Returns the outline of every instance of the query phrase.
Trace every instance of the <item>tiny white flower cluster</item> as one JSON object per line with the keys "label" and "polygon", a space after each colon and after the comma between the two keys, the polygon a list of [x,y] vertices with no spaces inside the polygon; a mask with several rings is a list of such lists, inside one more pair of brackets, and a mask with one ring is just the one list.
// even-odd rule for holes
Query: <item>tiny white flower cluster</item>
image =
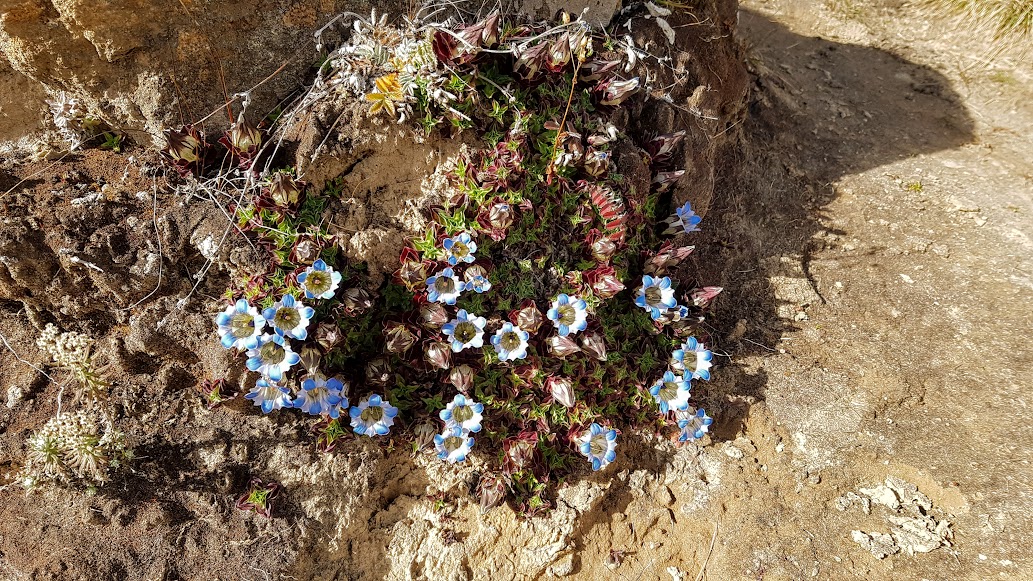
{"label": "tiny white flower cluster", "polygon": [[85,128],[84,122],[85,116],[78,99],[73,97],[62,91],[55,95],[54,99],[45,101],[50,108],[54,123],[61,135],[69,144],[70,150],[75,150],[81,145]]}
{"label": "tiny white flower cluster", "polygon": [[80,482],[90,485],[100,485],[107,481],[110,470],[117,468],[125,461],[131,458],[131,452],[126,446],[124,434],[114,429],[109,420],[102,419],[92,412],[77,411],[70,413],[63,413],[52,418],[28,439],[28,455],[26,464],[19,475],[19,481],[29,490],[44,482],[57,482],[61,483]]}
{"label": "tiny white flower cluster", "polygon": [[56,326],[50,323],[43,330],[36,343],[40,349],[51,356],[53,362],[62,367],[74,367],[86,364],[89,360],[89,352],[93,342],[89,336],[75,332],[67,332],[61,333]]}

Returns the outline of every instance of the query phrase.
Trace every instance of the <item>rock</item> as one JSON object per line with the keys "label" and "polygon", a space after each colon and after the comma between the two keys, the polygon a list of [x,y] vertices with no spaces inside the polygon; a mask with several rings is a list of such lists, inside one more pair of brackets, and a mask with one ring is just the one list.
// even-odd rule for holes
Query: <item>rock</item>
{"label": "rock", "polygon": [[574,572],[575,564],[575,559],[573,553],[567,553],[559,558],[550,568],[549,571],[552,576],[559,577],[566,577]]}

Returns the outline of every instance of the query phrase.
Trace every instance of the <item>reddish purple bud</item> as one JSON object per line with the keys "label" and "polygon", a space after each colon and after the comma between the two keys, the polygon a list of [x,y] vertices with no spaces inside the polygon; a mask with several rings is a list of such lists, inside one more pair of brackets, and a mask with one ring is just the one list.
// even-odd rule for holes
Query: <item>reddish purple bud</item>
{"label": "reddish purple bud", "polygon": [[562,337],[557,335],[550,337],[546,340],[550,353],[557,357],[564,358],[581,350],[574,340],[568,336]]}
{"label": "reddish purple bud", "polygon": [[584,158],[584,168],[586,172],[593,177],[600,177],[604,175],[609,171],[611,155],[608,151],[598,151],[590,147]]}
{"label": "reddish purple bud", "polygon": [[592,243],[592,254],[597,262],[604,263],[608,262],[617,249],[617,246],[615,242],[609,238],[601,238]]}
{"label": "reddish purple bud", "polygon": [[684,175],[685,170],[675,170],[677,171],[663,172],[658,172],[651,183],[658,185],[657,192],[665,192]]}
{"label": "reddish purple bud", "polygon": [[298,264],[312,263],[319,257],[320,249],[319,245],[313,240],[307,237],[299,237],[292,251],[292,261]]}
{"label": "reddish purple bud", "polygon": [[420,306],[420,319],[422,324],[429,329],[437,329],[441,327],[450,320],[450,316],[444,305],[436,303],[425,303]]}
{"label": "reddish purple bud", "polygon": [[269,196],[276,207],[286,208],[296,206],[299,201],[300,195],[304,188],[304,183],[294,179],[288,172],[280,172],[274,173],[267,188]]}
{"label": "reddish purple bud", "polygon": [[372,307],[373,302],[368,292],[361,288],[348,288],[342,293],[341,300],[347,314],[353,316],[364,313]]}
{"label": "reddish purple bud", "polygon": [[603,336],[597,332],[582,333],[581,340],[581,345],[583,350],[600,361],[607,361],[607,348]]}
{"label": "reddish purple bud", "polygon": [[475,370],[467,364],[463,364],[451,369],[449,376],[449,380],[456,389],[465,394],[467,393],[472,386]]}
{"label": "reddish purple bud", "polygon": [[433,33],[432,40],[432,50],[439,61],[444,64],[448,64],[452,63],[458,53],[457,53],[459,42],[452,34],[441,30],[437,30]]}
{"label": "reddish purple bud", "polygon": [[175,162],[186,164],[196,163],[199,160],[202,146],[202,142],[196,131],[192,128],[188,126],[180,130],[165,130],[164,134],[166,140],[166,144],[163,152]]}
{"label": "reddish purple bud", "polygon": [[682,130],[674,133],[661,135],[646,143],[644,148],[650,156],[650,164],[661,164],[665,163],[669,160],[674,149],[679,145],[686,135],[686,131]]}
{"label": "reddish purple bud", "polygon": [[584,64],[581,69],[580,76],[581,80],[588,82],[596,81],[609,76],[616,71],[621,64],[620,60],[605,60],[595,59]]}
{"label": "reddish purple bud", "polygon": [[530,80],[538,75],[545,63],[548,53],[549,47],[549,43],[541,43],[521,50],[514,45],[514,49],[516,60],[514,67],[514,71],[524,80]]}
{"label": "reddish purple bud", "polygon": [[570,38],[568,33],[564,33],[551,43],[546,58],[546,67],[552,72],[561,72],[571,60],[571,55]]}
{"label": "reddish purple bud", "polygon": [[628,80],[620,80],[615,78],[599,83],[595,90],[600,93],[600,104],[607,106],[615,106],[619,105],[636,92],[640,84],[639,77]]}
{"label": "reddish purple bud", "polygon": [[533,300],[525,300],[519,309],[511,312],[510,319],[513,324],[530,333],[536,333],[544,321],[543,315],[537,308]]}
{"label": "reddish purple bud", "polygon": [[301,359],[301,363],[304,369],[310,373],[314,373],[318,369],[322,355],[320,351],[315,345],[309,344],[305,344],[301,349],[299,353]]}
{"label": "reddish purple bud", "polygon": [[248,122],[242,112],[235,123],[231,125],[225,137],[219,141],[236,155],[249,157],[255,153],[262,142],[262,133],[258,128]]}
{"label": "reddish purple bud", "polygon": [[487,472],[482,474],[476,488],[476,492],[479,502],[481,513],[484,514],[500,504],[504,500],[506,492],[506,485],[504,475],[493,472]]}
{"label": "reddish purple bud", "polygon": [[563,377],[549,377],[546,381],[545,386],[555,401],[568,408],[573,408],[575,404],[575,397],[573,389],[573,383],[569,378]]}
{"label": "reddish purple bud", "polygon": [[503,441],[504,459],[503,463],[505,472],[511,474],[533,467],[536,462],[538,435],[534,432],[523,432],[517,436],[508,438]]}
{"label": "reddish purple bud", "polygon": [[413,455],[432,446],[434,437],[438,432],[437,426],[433,421],[427,420],[418,424],[414,429]]}
{"label": "reddish purple bud", "polygon": [[325,322],[319,324],[316,329],[316,341],[325,351],[329,351],[340,342],[342,338],[342,334],[339,327],[333,323]]}
{"label": "reddish purple bud", "polygon": [[483,46],[491,48],[499,42],[501,26],[500,25],[500,13],[494,12],[485,19],[483,23],[483,29],[481,39]]}
{"label": "reddish purple bud", "polygon": [[382,386],[387,384],[391,376],[391,370],[387,359],[383,358],[377,358],[368,362],[366,366],[365,373],[367,381],[375,385]]}
{"label": "reddish purple bud", "polygon": [[496,203],[490,208],[488,217],[490,225],[494,228],[505,230],[511,226],[514,220],[514,215],[512,207],[506,203]]}
{"label": "reddish purple bud", "polygon": [[451,358],[452,350],[448,343],[437,341],[426,343],[424,349],[424,360],[433,367],[440,369],[448,369],[451,364]]}
{"label": "reddish purple bud", "polygon": [[424,285],[428,277],[426,264],[423,261],[414,260],[403,262],[397,274],[398,278],[406,287],[410,291],[414,291]]}
{"label": "reddish purple bud", "polygon": [[384,327],[385,345],[388,352],[393,353],[402,353],[410,349],[417,341],[417,337],[407,325],[399,322],[387,322]]}
{"label": "reddish purple bud", "polygon": [[700,308],[707,308],[716,297],[723,291],[723,287],[701,287],[703,288],[694,289],[690,294],[692,300],[694,305]]}
{"label": "reddish purple bud", "polygon": [[693,252],[695,246],[682,246],[676,248],[669,239],[661,247],[654,256],[649,259],[644,268],[645,274],[656,275],[675,267],[679,264]]}

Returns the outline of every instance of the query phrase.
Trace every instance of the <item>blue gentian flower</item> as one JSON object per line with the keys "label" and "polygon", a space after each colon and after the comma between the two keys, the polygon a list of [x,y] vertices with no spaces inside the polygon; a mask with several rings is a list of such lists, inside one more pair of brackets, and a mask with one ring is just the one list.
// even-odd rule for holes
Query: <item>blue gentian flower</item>
{"label": "blue gentian flower", "polygon": [[451,344],[453,352],[459,352],[468,347],[481,348],[483,344],[483,337],[486,319],[475,315],[469,315],[466,310],[460,310],[457,317],[442,327],[442,334],[451,337]]}
{"label": "blue gentian flower", "polygon": [[351,425],[356,434],[371,436],[377,435],[382,436],[388,434],[399,409],[393,406],[378,395],[373,395],[361,400],[358,405],[350,408]]}
{"label": "blue gentian flower", "polygon": [[713,356],[712,352],[694,338],[690,336],[679,350],[672,351],[671,367],[676,370],[691,373],[691,378],[709,380],[711,375],[709,371],[712,365],[711,361]]}
{"label": "blue gentian flower", "polygon": [[264,310],[263,315],[279,335],[301,340],[307,339],[307,328],[314,314],[314,309],[305,306],[291,295],[287,294],[271,307]]}
{"label": "blue gentian flower", "polygon": [[488,279],[484,276],[478,275],[465,284],[467,289],[471,289],[478,293],[483,293],[489,291],[492,287],[492,285]]}
{"label": "blue gentian flower", "polygon": [[676,209],[674,214],[667,218],[665,222],[670,226],[663,234],[688,233],[700,231],[698,227],[702,220],[700,216],[696,215],[692,209],[690,202],[686,202],[684,205]]}
{"label": "blue gentian flower", "polygon": [[653,320],[659,319],[662,314],[678,305],[674,295],[670,277],[656,278],[645,274],[642,278],[642,285],[638,290],[638,294],[635,300],[636,305],[649,311]]}
{"label": "blue gentian flower", "polygon": [[613,429],[607,429],[596,423],[592,423],[589,429],[582,435],[580,446],[581,453],[586,456],[591,463],[594,471],[600,470],[616,459],[615,449],[616,445],[617,431]]}
{"label": "blue gentian flower", "polygon": [[444,303],[450,305],[454,305],[461,293],[467,288],[467,284],[460,280],[451,267],[447,267],[436,275],[431,277],[426,280],[426,286],[428,294],[428,299],[433,302]]}
{"label": "blue gentian flower", "polygon": [[552,303],[552,308],[548,310],[547,316],[557,327],[559,336],[564,337],[587,329],[587,305],[584,300],[561,293]]}
{"label": "blue gentian flower", "polygon": [[471,450],[474,444],[474,439],[467,430],[457,427],[446,427],[442,433],[434,436],[433,441],[438,457],[451,463],[463,462]]}
{"label": "blue gentian flower", "polygon": [[263,412],[267,414],[275,410],[292,407],[292,403],[289,389],[274,382],[271,382],[264,377],[258,379],[254,388],[248,393],[244,397],[253,401],[255,406],[260,406]]}
{"label": "blue gentian flower", "polygon": [[449,427],[458,427],[466,431],[473,433],[479,432],[481,429],[482,416],[484,408],[483,404],[470,400],[461,394],[457,394],[452,401],[448,404],[445,409],[439,412],[439,416],[445,423]]}
{"label": "blue gentian flower", "polygon": [[688,379],[681,375],[676,375],[670,371],[666,371],[662,377],[649,390],[658,404],[661,412],[665,414],[671,409],[683,410],[688,409],[691,385]]}
{"label": "blue gentian flower", "polygon": [[225,311],[219,314],[216,319],[221,344],[228,349],[236,348],[242,350],[255,348],[266,324],[266,320],[258,310],[243,299],[239,299],[233,306],[227,307]]}
{"label": "blue gentian flower", "polygon": [[313,415],[325,414],[334,419],[340,417],[340,409],[348,407],[348,399],[343,395],[344,385],[339,379],[333,378],[328,379],[319,373],[306,378],[301,382],[301,388],[293,405],[304,412]]}
{"label": "blue gentian flower", "polygon": [[709,426],[713,423],[713,419],[707,415],[703,409],[697,410],[691,407],[686,410],[681,412],[676,412],[676,416],[678,417],[677,424],[680,430],[678,441],[683,442],[690,441],[702,438],[709,430]]}
{"label": "blue gentian flower", "polygon": [[500,361],[513,361],[526,358],[528,345],[529,333],[507,321],[491,338],[491,342],[495,349]]}
{"label": "blue gentian flower", "polygon": [[259,338],[257,347],[247,352],[248,358],[246,365],[249,370],[257,372],[275,382],[279,382],[291,367],[300,361],[300,355],[293,351],[289,342],[281,335],[266,333]]}
{"label": "blue gentian flower", "polygon": [[317,298],[322,299],[329,299],[333,297],[342,280],[342,275],[327,264],[320,258],[297,277],[298,282],[302,285],[306,298],[311,299]]}
{"label": "blue gentian flower", "polygon": [[468,263],[472,263],[475,259],[474,254],[477,249],[477,244],[471,238],[469,233],[464,232],[456,236],[444,240],[443,247],[448,257],[448,261],[450,265],[454,266],[461,262]]}

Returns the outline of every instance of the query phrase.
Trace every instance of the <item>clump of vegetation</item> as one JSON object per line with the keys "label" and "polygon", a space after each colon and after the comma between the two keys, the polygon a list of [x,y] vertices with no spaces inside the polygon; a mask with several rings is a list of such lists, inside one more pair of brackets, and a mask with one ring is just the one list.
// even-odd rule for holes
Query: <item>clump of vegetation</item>
{"label": "clump of vegetation", "polygon": [[[549,509],[550,485],[587,469],[601,470],[617,460],[618,437],[625,432],[667,434],[682,442],[703,438],[713,420],[695,404],[699,382],[709,380],[712,354],[694,334],[720,288],[698,285],[684,263],[694,249],[681,241],[699,230],[700,219],[688,203],[673,208],[668,189],[685,174],[673,164],[685,132],[654,136],[642,144],[652,183],[636,183],[619,172],[617,143],[629,139],[608,121],[617,109],[642,96],[627,55],[635,54],[573,18],[557,23],[504,22],[497,14],[463,27],[407,23],[397,28],[375,17],[357,21],[348,43],[334,51],[320,70],[321,82],[367,104],[369,115],[412,125],[415,133],[475,131],[483,145],[466,150],[447,177],[451,193],[439,206],[427,208],[430,227],[406,245],[393,280],[371,289],[365,266],[340,259],[334,239],[324,230],[323,210],[341,188],[333,181],[316,193],[286,169],[263,175],[251,168],[261,155],[262,132],[238,123],[221,142],[245,179],[260,185],[233,210],[240,230],[252,233],[269,255],[269,270],[239,281],[226,292],[230,304],[215,320],[222,346],[247,354],[246,365],[258,378],[245,396],[265,413],[293,409],[317,418],[313,428],[318,448],[331,452],[352,436],[409,438],[414,453],[434,453],[444,462],[461,463],[477,453],[491,465],[475,490],[484,511],[510,497],[525,516]],[[205,178],[211,149],[190,127],[168,133],[167,158],[186,176]]]}
{"label": "clump of vegetation", "polygon": [[45,482],[94,486],[104,484],[112,471],[120,469],[132,456],[132,451],[127,446],[124,435],[114,427],[111,415],[104,405],[110,385],[95,368],[91,355],[92,340],[86,335],[74,332],[60,332],[53,324],[48,324],[37,340],[37,346],[51,357],[51,363],[72,373],[82,388],[75,399],[82,408],[72,412],[61,411],[60,393],[58,397],[58,413],[28,439],[28,459],[19,476],[19,480],[25,488],[32,489]]}
{"label": "clump of vegetation", "polygon": [[945,13],[966,18],[970,22],[992,31],[995,41],[1013,37],[1029,37],[1033,31],[1033,1],[1029,0],[926,0],[926,4]]}

